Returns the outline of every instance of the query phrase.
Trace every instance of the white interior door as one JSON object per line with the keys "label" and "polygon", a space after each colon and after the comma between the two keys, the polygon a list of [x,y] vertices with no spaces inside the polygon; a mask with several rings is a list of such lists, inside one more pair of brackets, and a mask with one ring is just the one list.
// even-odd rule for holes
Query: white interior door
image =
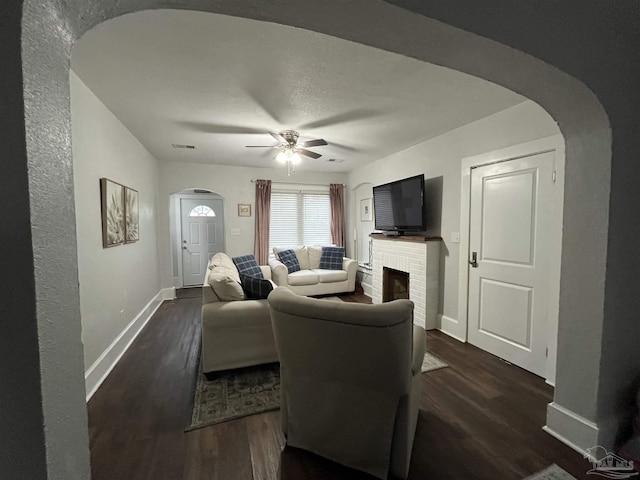
{"label": "white interior door", "polygon": [[224,247],[224,233],[223,202],[219,199],[184,199],[180,199],[181,224],[181,241],[183,286],[191,286],[202,285],[204,281],[205,271],[210,258],[216,253],[223,251]]}
{"label": "white interior door", "polygon": [[554,202],[557,196],[554,190],[555,152],[546,152],[473,169],[471,176],[469,297],[468,306],[469,311],[468,336],[469,342],[506,360],[538,375],[545,376],[548,335],[546,331],[550,308],[549,304],[556,279],[550,264],[559,245],[551,243],[559,237],[552,229],[560,227],[555,225]]}

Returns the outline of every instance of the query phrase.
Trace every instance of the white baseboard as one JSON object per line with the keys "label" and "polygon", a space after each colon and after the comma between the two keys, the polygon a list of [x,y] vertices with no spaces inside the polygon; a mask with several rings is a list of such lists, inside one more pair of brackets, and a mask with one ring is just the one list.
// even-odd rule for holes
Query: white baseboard
{"label": "white baseboard", "polygon": [[594,423],[567,409],[553,402],[547,406],[547,423],[542,429],[583,455],[588,448],[599,445],[599,433],[598,426]]}
{"label": "white baseboard", "polygon": [[372,298],[372,286],[371,284],[361,283],[362,289],[363,287],[364,294]]}
{"label": "white baseboard", "polygon": [[86,401],[88,401],[106,378],[135,339],[162,303],[166,300],[171,300],[175,298],[175,288],[171,287],[160,290],[127,326],[120,334],[107,348],[97,360],[89,367],[85,373],[85,377]]}
{"label": "white baseboard", "polygon": [[459,329],[459,322],[455,319],[442,314],[438,314],[438,322],[440,326],[439,330],[444,333],[453,338],[462,342],[466,342],[466,339],[459,336],[457,333]]}

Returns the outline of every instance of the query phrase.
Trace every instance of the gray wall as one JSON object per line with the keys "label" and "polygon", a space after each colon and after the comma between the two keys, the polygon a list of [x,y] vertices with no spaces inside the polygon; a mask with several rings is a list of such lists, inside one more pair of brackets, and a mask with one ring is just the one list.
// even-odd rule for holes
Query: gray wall
{"label": "gray wall", "polygon": [[0,438],[0,478],[46,478],[43,418],[41,409],[39,353],[38,349],[29,202],[29,194],[25,148],[26,144],[22,95],[22,77],[20,47],[21,2],[9,2],[0,7],[0,61],[2,65],[2,87],[0,91],[0,111],[7,113],[0,116],[0,125],[5,141],[0,142],[0,225],[0,243],[5,254],[0,272],[0,291],[2,295],[0,303]]}
{"label": "gray wall", "polygon": [[[638,54],[632,50],[638,43],[629,19],[637,18],[637,6],[629,1],[596,3],[615,12],[615,16],[583,2],[536,1],[535,10],[522,16],[518,11],[526,2],[452,1],[438,7],[428,3],[434,15],[449,15],[451,24],[462,21],[487,36],[500,34],[503,41],[558,65],[558,69],[521,52],[406,12],[387,3],[365,0],[320,2],[285,0],[278,2],[221,0],[215,3],[196,0],[182,0],[179,8],[199,8],[298,26],[404,54],[491,80],[526,96],[543,106],[558,122],[567,143],[560,338],[556,401],[590,420],[611,414],[613,398],[632,362],[640,326],[632,321],[640,302],[633,280],[640,263],[638,250],[626,248],[628,235],[637,234],[638,222],[628,205],[639,205],[640,191],[633,188],[640,178],[639,163],[634,161],[640,139],[633,131],[638,123]],[[2,477],[46,478],[72,479],[89,477],[74,225],[72,160],[70,147],[68,59],[73,42],[86,30],[106,19],[132,11],[174,3],[155,0],[102,0],[58,2],[25,1],[23,21],[18,2],[3,2],[0,13],[0,59],[3,63],[3,84],[0,93],[4,137],[0,184],[3,197],[3,251],[12,253],[3,268],[3,321],[3,329],[10,329],[1,337],[3,422],[0,438],[3,447]],[[614,132],[614,177],[611,183],[611,224],[609,218],[610,141],[607,117],[592,92],[562,70],[585,82],[606,106]],[[6,366],[15,364],[15,358],[21,358],[20,384]],[[607,280],[607,300],[603,333],[604,274]],[[548,28],[551,18],[558,28]],[[483,11],[474,12],[476,2]]]}
{"label": "gray wall", "polygon": [[[638,126],[640,122],[640,3],[634,0],[622,0],[613,2],[587,2],[576,0],[545,0],[533,2],[492,0],[488,1],[452,0],[445,2],[426,2],[414,0],[391,0],[392,3],[527,52],[579,79],[592,90],[606,110],[612,129],[612,144],[611,187],[604,314],[601,338],[601,359],[596,419],[605,441],[610,440],[616,425],[615,414],[631,381],[640,373],[640,298],[637,277],[640,270],[640,252],[634,245],[640,231],[640,189],[638,185],[640,174]],[[581,355],[576,351],[581,347],[576,329],[589,329],[577,319],[572,327],[560,325],[558,375],[563,378],[572,377],[578,380],[570,389],[558,388],[556,401],[570,408],[581,395],[580,382],[592,376],[588,366],[579,361],[588,351]],[[579,237],[564,243],[564,248],[580,248],[591,241],[591,233],[587,224]],[[571,300],[561,295],[561,315],[572,309]],[[574,259],[589,265],[593,260],[586,255]],[[563,259],[563,272],[569,267]],[[567,176],[581,174],[577,172],[567,172]],[[564,134],[567,127],[560,124]],[[593,331],[594,338],[600,333]]]}

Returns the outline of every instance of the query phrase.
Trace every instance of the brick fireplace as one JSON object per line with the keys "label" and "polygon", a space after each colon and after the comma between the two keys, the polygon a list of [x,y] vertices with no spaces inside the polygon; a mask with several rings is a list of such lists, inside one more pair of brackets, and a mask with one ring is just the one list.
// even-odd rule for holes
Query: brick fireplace
{"label": "brick fireplace", "polygon": [[[437,319],[439,296],[439,270],[441,237],[386,237],[381,234],[371,234],[372,242],[372,297],[373,303],[382,303],[390,299],[389,295],[393,296],[393,291],[405,296],[397,298],[408,298],[414,302],[414,323],[428,329],[437,328]],[[406,279],[406,287],[401,286],[402,280],[397,280],[401,277]]]}

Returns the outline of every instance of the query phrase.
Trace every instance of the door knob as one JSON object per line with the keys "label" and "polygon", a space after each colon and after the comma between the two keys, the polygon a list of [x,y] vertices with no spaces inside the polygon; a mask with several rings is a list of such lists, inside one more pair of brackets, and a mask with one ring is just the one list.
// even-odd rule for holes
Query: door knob
{"label": "door knob", "polygon": [[469,263],[473,268],[477,268],[478,267],[477,256],[477,252],[472,252],[471,261],[470,259]]}

